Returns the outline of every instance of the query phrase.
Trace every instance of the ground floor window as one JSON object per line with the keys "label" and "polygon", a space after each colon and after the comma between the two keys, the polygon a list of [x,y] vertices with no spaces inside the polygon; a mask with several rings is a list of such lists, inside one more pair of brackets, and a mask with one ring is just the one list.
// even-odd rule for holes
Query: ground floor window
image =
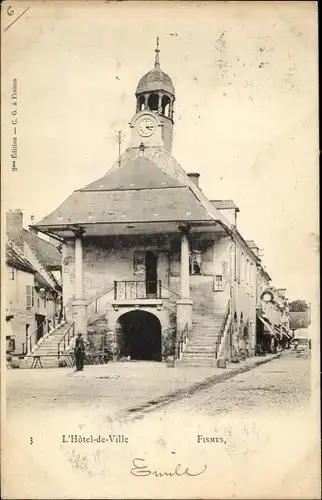
{"label": "ground floor window", "polygon": [[223,276],[221,275],[215,275],[214,284],[214,291],[223,291]]}

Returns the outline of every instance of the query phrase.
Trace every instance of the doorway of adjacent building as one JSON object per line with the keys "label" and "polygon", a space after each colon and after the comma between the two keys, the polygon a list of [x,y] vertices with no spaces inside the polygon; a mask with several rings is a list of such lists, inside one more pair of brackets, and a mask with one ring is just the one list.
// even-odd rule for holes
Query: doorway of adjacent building
{"label": "doorway of adjacent building", "polygon": [[162,357],[161,350],[161,325],[159,320],[154,314],[144,311],[131,311],[124,314],[118,319],[118,335],[119,351],[120,357],[125,357],[130,356],[131,360],[161,361]]}
{"label": "doorway of adjacent building", "polygon": [[157,252],[147,251],[145,256],[146,284],[146,292],[147,298],[152,297],[150,298],[156,297],[157,291],[157,261],[158,259]]}
{"label": "doorway of adjacent building", "polygon": [[36,341],[37,343],[44,334],[44,322],[46,318],[44,315],[37,314],[35,315],[36,327]]}

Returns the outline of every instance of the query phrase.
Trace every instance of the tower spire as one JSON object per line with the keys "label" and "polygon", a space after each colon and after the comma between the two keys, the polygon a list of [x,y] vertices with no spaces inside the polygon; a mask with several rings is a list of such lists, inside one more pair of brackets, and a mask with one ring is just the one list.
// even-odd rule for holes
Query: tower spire
{"label": "tower spire", "polygon": [[154,67],[156,68],[160,68],[160,64],[159,55],[160,51],[159,46],[159,36],[157,36],[157,43],[155,51],[156,55],[155,56],[155,62]]}

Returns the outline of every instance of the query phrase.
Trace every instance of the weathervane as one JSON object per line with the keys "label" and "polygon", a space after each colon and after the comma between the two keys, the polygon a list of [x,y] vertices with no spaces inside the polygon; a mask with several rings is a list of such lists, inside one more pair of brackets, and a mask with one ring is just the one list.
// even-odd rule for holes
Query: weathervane
{"label": "weathervane", "polygon": [[155,51],[156,54],[155,59],[155,63],[154,67],[156,68],[160,68],[160,64],[159,55],[160,51],[159,46],[159,36],[157,36],[157,43]]}

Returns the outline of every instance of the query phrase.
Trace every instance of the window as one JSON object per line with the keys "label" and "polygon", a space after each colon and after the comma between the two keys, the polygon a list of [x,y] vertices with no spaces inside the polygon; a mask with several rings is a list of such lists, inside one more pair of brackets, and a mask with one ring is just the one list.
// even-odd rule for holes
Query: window
{"label": "window", "polygon": [[10,353],[16,350],[16,342],[15,338],[11,337],[11,338],[6,340],[6,347],[7,353]]}
{"label": "window", "polygon": [[14,280],[15,278],[15,268],[10,266],[9,269],[9,274],[8,279],[10,280]]}
{"label": "window", "polygon": [[201,262],[202,260],[201,255],[202,255],[200,250],[194,249],[189,252],[189,271],[190,275],[200,275],[201,273]]}
{"label": "window", "polygon": [[39,310],[40,306],[40,300],[41,299],[37,298],[37,307]]}
{"label": "window", "polygon": [[44,308],[46,308],[47,300],[45,296],[43,299],[43,304]]}
{"label": "window", "polygon": [[250,264],[249,276],[250,276],[249,280],[252,290],[254,286],[254,280],[255,282],[254,275],[254,266],[252,262]]}
{"label": "window", "polygon": [[27,285],[26,288],[26,308],[28,309],[32,309],[30,308],[34,307],[34,287],[30,285]]}
{"label": "window", "polygon": [[241,253],[239,249],[237,247],[236,252],[236,280],[237,280],[239,284],[241,280]]}
{"label": "window", "polygon": [[214,287],[214,291],[223,291],[223,275],[215,275]]}

